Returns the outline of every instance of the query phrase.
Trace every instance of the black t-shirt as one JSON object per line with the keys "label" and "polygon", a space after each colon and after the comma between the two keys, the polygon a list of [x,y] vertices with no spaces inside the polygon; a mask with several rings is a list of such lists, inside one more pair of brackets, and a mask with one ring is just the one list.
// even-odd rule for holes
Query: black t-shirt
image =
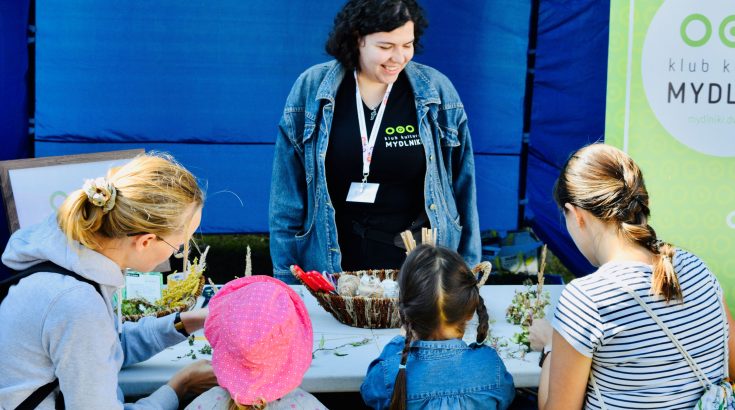
{"label": "black t-shirt", "polygon": [[[352,73],[347,73],[338,90],[335,101],[335,109],[326,158],[326,173],[328,189],[335,212],[339,243],[342,254],[342,269],[347,270],[390,268],[399,268],[405,258],[405,251],[390,243],[393,237],[410,226],[424,211],[424,181],[426,170],[425,151],[419,136],[414,95],[405,73],[401,73],[394,85],[388,100],[374,149],[368,182],[380,184],[374,203],[346,202],[347,194],[351,183],[362,181],[362,149],[355,97],[355,81]],[[369,137],[374,121],[372,111],[363,103],[367,131]]]}

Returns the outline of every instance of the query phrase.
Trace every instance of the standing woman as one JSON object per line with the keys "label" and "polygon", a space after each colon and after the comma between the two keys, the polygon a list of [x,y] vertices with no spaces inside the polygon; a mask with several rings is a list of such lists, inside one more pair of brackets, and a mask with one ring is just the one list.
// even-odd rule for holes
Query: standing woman
{"label": "standing woman", "polygon": [[87,181],[82,189],[72,192],[55,215],[38,225],[22,229],[13,234],[2,256],[3,263],[12,269],[23,271],[38,264],[46,268],[22,279],[10,289],[0,306],[0,345],[6,354],[0,355],[0,408],[15,409],[25,401],[25,408],[37,408],[26,401],[31,396],[39,398],[38,409],[54,409],[61,405],[68,409],[177,409],[181,398],[189,392],[202,392],[217,383],[207,361],[197,362],[183,369],[153,394],[133,404],[123,405],[122,393],[118,387],[118,373],[122,366],[142,361],[170,346],[185,340],[187,334],[203,327],[207,311],[202,309],[157,318],[147,317],[137,322],[120,324],[112,306],[112,299],[115,293],[119,302],[126,268],[144,272],[150,271],[173,254],[181,251],[199,225],[204,197],[194,176],[168,156],[144,154],[109,172],[107,177]]}
{"label": "standing woman", "polygon": [[[572,281],[563,291],[552,321],[553,331],[543,319],[534,321],[530,337],[532,346],[546,346],[542,358],[542,372],[539,387],[539,409],[615,409],[624,408],[647,409],[692,409],[704,390],[703,385],[673,340],[677,341],[712,383],[722,381],[726,365],[732,375],[735,369],[732,352],[729,363],[725,363],[725,342],[733,349],[733,326],[718,280],[697,256],[659,240],[649,223],[649,199],[641,171],[629,156],[616,148],[602,144],[594,144],[581,149],[572,155],[564,167],[555,187],[554,197],[565,216],[567,229],[579,250],[598,269],[595,273]],[[672,335],[655,321],[645,308],[650,308]]]}
{"label": "standing woman", "polygon": [[399,234],[407,229],[420,232],[420,227],[432,227],[438,230],[437,243],[457,250],[471,266],[480,261],[480,238],[476,199],[473,152],[464,108],[451,82],[435,69],[411,61],[427,23],[422,10],[414,0],[349,0],[335,18],[325,49],[335,60],[308,68],[296,81],[287,99],[276,143],[270,202],[270,243],[275,277],[292,282],[289,265],[298,264],[309,269],[333,271],[373,268],[398,268],[406,257]]}

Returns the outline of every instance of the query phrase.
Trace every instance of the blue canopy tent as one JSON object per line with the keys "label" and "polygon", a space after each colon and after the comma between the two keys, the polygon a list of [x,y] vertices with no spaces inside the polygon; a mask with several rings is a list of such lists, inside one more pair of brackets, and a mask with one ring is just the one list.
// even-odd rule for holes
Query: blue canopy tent
{"label": "blue canopy tent", "polygon": [[[319,2],[226,0],[213,5],[165,0],[154,2],[97,2],[90,0],[35,0],[35,70],[28,70],[28,51],[25,47],[25,24],[29,3],[21,1],[1,6],[14,10],[0,15],[1,45],[12,49],[12,64],[0,67],[0,76],[18,91],[1,95],[0,104],[21,109],[1,111],[3,140],[22,146],[29,138],[25,130],[28,87],[35,86],[33,149],[36,157],[135,148],[170,152],[204,181],[209,195],[201,230],[205,233],[267,232],[267,208],[276,126],[288,91],[298,74],[309,66],[329,59],[322,47],[341,0]],[[549,2],[498,0],[491,2],[424,0],[430,26],[422,40],[425,51],[414,59],[438,68],[452,80],[466,105],[474,145],[481,228],[508,232],[529,221],[542,238],[578,273],[586,272],[565,233],[554,204],[549,203],[551,184],[568,152],[603,134],[608,2]],[[534,81],[527,82],[529,38],[536,43]],[[27,152],[10,150],[3,144],[3,158],[25,157]],[[25,82],[26,73],[35,75],[35,81]],[[579,33],[595,34],[583,40]],[[581,59],[588,61],[583,67],[575,63]],[[570,43],[582,46],[571,51]]]}
{"label": "blue canopy tent", "polygon": [[561,168],[571,153],[582,146],[603,139],[604,134],[609,16],[610,0],[586,1],[574,1],[549,0],[540,2],[533,92],[527,173],[528,218],[534,231],[552,250],[572,272],[578,275],[590,273],[595,270],[577,250],[566,230],[563,217],[552,200],[552,188]]}

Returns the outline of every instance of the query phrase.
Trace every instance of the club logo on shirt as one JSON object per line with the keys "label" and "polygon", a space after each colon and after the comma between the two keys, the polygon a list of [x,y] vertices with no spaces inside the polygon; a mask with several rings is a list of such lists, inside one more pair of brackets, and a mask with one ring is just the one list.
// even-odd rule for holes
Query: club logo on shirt
{"label": "club logo on shirt", "polygon": [[407,126],[388,127],[384,130],[386,135],[401,134],[408,133],[412,133],[415,131],[415,127],[411,125],[405,125]]}
{"label": "club logo on shirt", "polygon": [[401,125],[397,126],[392,126],[386,127],[384,131],[385,135],[384,139],[386,148],[399,148],[417,146],[421,145],[421,141],[414,125]]}

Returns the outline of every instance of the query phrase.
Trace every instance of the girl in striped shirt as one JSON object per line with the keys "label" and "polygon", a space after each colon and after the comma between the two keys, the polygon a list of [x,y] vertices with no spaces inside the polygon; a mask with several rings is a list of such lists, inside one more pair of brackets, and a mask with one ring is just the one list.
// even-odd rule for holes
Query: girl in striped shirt
{"label": "girl in striped shirt", "polygon": [[[722,289],[714,275],[698,257],[659,240],[648,222],[650,215],[648,195],[640,169],[627,154],[609,145],[593,144],[577,151],[568,160],[554,189],[555,200],[564,213],[567,228],[578,249],[598,269],[595,273],[572,281],[563,291],[550,326],[548,322],[537,319],[531,329],[531,345],[553,353],[544,356],[539,387],[539,409],[691,409],[703,393],[703,386],[670,338],[626,289],[631,289],[663,322],[712,382],[719,382],[724,376],[725,343],[734,343],[732,319],[726,306],[723,313]],[[729,364],[730,373],[735,372],[735,360],[731,354]]]}

